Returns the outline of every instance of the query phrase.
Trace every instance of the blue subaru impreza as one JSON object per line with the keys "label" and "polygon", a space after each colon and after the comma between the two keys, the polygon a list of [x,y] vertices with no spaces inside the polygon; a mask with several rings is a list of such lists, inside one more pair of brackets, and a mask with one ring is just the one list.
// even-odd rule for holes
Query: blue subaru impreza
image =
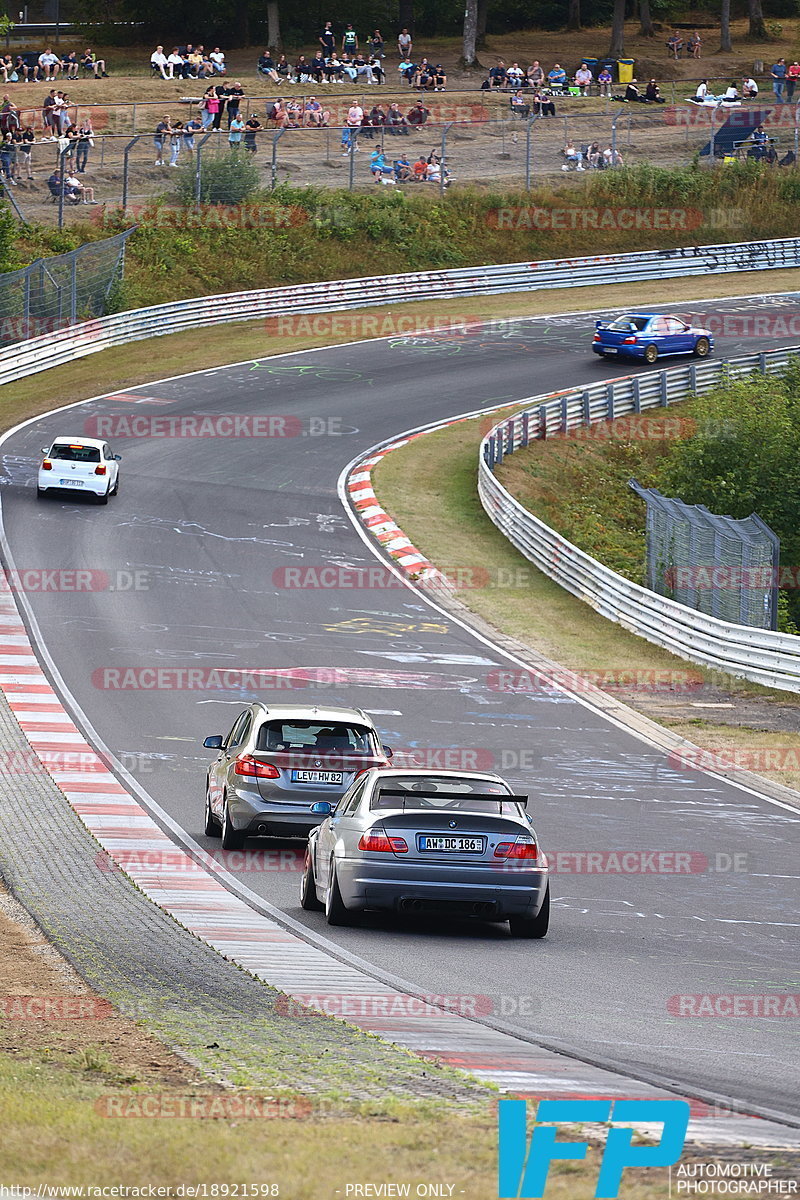
{"label": "blue subaru impreza", "polygon": [[602,357],[616,357],[621,356],[644,359],[647,363],[653,363],[660,357],[684,354],[693,354],[701,358],[707,357],[713,350],[713,336],[710,331],[688,324],[678,316],[643,312],[623,315],[610,322],[597,321],[592,346],[593,351]]}

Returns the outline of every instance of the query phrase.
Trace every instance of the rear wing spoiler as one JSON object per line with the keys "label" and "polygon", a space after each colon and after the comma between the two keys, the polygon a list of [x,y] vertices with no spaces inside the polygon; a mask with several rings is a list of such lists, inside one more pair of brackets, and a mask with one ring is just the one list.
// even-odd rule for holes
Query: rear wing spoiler
{"label": "rear wing spoiler", "polygon": [[420,790],[409,791],[405,789],[393,789],[379,788],[373,797],[373,801],[380,800],[384,797],[395,797],[402,798],[403,802],[402,807],[405,811],[406,801],[423,799],[436,800],[463,800],[494,803],[503,802],[515,803],[527,809],[528,796],[513,794],[487,794],[456,792],[432,791],[428,792]]}

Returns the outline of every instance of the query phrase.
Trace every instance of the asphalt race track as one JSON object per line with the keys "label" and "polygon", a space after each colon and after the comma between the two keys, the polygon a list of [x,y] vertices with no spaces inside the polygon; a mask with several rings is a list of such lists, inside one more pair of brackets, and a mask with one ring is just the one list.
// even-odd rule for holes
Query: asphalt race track
{"label": "asphalt race track", "polygon": [[[298,845],[251,842],[240,873],[246,885],[308,927],[435,995],[478,997],[475,1008],[537,1036],[645,1077],[650,1073],[739,1102],[800,1116],[800,1070],[790,1047],[797,1022],[783,1017],[678,1016],[674,996],[798,992],[798,813],[703,774],[672,768],[663,755],[562,693],[504,693],[493,686],[504,656],[442,615],[407,587],[334,591],[280,586],[286,566],[376,565],[342,508],[335,487],[343,465],[378,442],[432,420],[638,369],[597,360],[588,350],[593,322],[584,316],[519,321],[510,330],[441,339],[391,339],[254,362],[147,386],[25,425],[3,443],[2,515],[14,567],[106,570],[114,586],[87,593],[27,593],[42,638],[74,700],[106,746],[171,817],[211,852],[220,844],[202,835],[206,734],[227,731],[241,706],[252,698],[358,705],[372,712],[387,744],[397,747],[462,747],[495,766],[531,798],[530,811],[546,851],[686,851],[724,866],[733,854],[748,854],[744,872],[700,870],[689,875],[564,873],[554,876],[551,935],[543,944],[514,941],[503,926],[422,924],[374,917],[353,929],[329,930],[321,914],[303,913],[298,903]],[[231,413],[287,417],[283,437],[108,437],[123,458],[120,493],[105,508],[68,499],[37,503],[34,484],[40,449],[55,435],[94,431],[86,424],[101,416],[157,418]],[[357,668],[349,685],[287,691],[109,690],[102,668]],[[718,357],[800,342],[800,337],[748,337],[735,330],[717,341]],[[691,312],[754,314],[756,301],[694,303]],[[762,312],[800,315],[800,297],[760,300]]]}

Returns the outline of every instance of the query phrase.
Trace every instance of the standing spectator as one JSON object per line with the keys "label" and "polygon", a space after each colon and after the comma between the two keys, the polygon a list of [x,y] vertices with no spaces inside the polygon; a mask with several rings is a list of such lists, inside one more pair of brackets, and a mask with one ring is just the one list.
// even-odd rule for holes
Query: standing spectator
{"label": "standing spectator", "polygon": [[165,115],[157,125],[153,139],[156,155],[155,166],[164,166],[163,156],[164,143],[171,130],[170,117]]}
{"label": "standing spectator", "polygon": [[170,161],[169,166],[174,168],[178,166],[178,160],[183,140],[183,126],[182,122],[178,121],[169,129],[170,155]]}
{"label": "standing spectator", "polygon": [[244,96],[244,90],[239,82],[237,81],[227,88],[227,104],[228,128],[230,129],[233,118],[238,116],[241,102]]}
{"label": "standing spectator", "polygon": [[347,24],[342,37],[341,49],[343,54],[347,53],[351,55],[355,54],[359,48],[359,44],[357,34],[352,25],[353,24]]}
{"label": "standing spectator", "polygon": [[318,38],[324,57],[329,59],[335,50],[335,34],[334,34],[331,21],[327,21],[322,32]]}
{"label": "standing spectator", "polygon": [[42,73],[41,78],[46,81],[52,81],[56,79],[60,71],[61,67],[60,60],[49,47],[38,57],[38,63]]}
{"label": "standing spectator", "polygon": [[31,147],[35,140],[35,135],[32,124],[28,124],[24,128],[17,131],[13,136],[17,145],[18,162],[21,158],[21,162],[25,167],[27,180],[32,180],[33,176],[31,158]]}
{"label": "standing spectator", "polygon": [[71,103],[66,93],[58,91],[56,99],[57,103],[56,112],[59,122],[59,131],[62,137],[66,134],[72,124],[69,110],[74,107]]}
{"label": "standing spectator", "polygon": [[218,111],[219,101],[213,86],[209,86],[206,90],[200,102],[199,106],[200,118],[203,130],[207,130],[211,127],[215,113]]}
{"label": "standing spectator", "polygon": [[226,74],[225,55],[217,45],[210,54],[209,59],[216,74],[222,75]]}
{"label": "standing spectator", "polygon": [[611,97],[612,75],[607,66],[603,66],[598,76],[598,82],[600,90],[600,96]]}
{"label": "standing spectator", "polygon": [[51,89],[43,102],[42,109],[42,122],[44,135],[52,138],[57,136],[58,126],[55,116],[56,108],[56,89]]}
{"label": "standing spectator", "polygon": [[156,68],[164,80],[172,78],[172,73],[167,71],[168,62],[163,50],[163,46],[159,45],[151,55],[150,61],[151,67]]}
{"label": "standing spectator", "polygon": [[784,92],[787,70],[784,58],[780,58],[771,68],[771,77],[773,81],[773,90],[778,104],[784,104]]}
{"label": "standing spectator", "polygon": [[787,67],[786,80],[786,91],[787,101],[791,102],[793,98],[796,86],[800,77],[800,64],[797,60]]}
{"label": "standing spectator", "polygon": [[529,86],[536,88],[540,88],[544,85],[545,79],[544,72],[540,65],[539,61],[535,60],[528,68],[526,74]]}
{"label": "standing spectator", "polygon": [[587,64],[583,62],[575,74],[574,81],[575,85],[579,87],[582,95],[586,96],[593,80],[593,75]]}
{"label": "standing spectator", "polygon": [[360,105],[358,99],[354,99],[346,117],[346,125],[342,135],[342,144],[345,156],[349,156],[352,148],[353,153],[358,152],[357,138],[364,116],[363,109]]}
{"label": "standing spectator", "polygon": [[379,29],[376,29],[373,34],[369,42],[369,52],[376,58],[381,59],[385,57],[384,50],[385,43],[382,35]]}
{"label": "standing spectator", "polygon": [[410,59],[413,45],[412,38],[407,28],[403,27],[398,37],[398,52],[401,59]]}
{"label": "standing spectator", "polygon": [[700,36],[697,30],[694,30],[687,44],[687,53],[694,59],[700,59],[701,55],[701,41]]}
{"label": "standing spectator", "polygon": [[264,128],[254,112],[248,119],[245,125],[244,144],[244,150],[254,155],[257,151],[257,133]]}
{"label": "standing spectator", "polygon": [[106,69],[106,63],[104,59],[97,59],[91,48],[86,48],[81,61],[81,65],[85,72],[91,70],[96,78],[103,77],[108,77]]}
{"label": "standing spectator", "polygon": [[240,148],[245,127],[245,123],[237,111],[229,124],[229,133],[228,140],[230,148],[237,151]]}
{"label": "standing spectator", "polygon": [[280,83],[280,78],[276,71],[274,60],[267,50],[259,57],[258,64],[258,73],[269,78],[276,84]]}
{"label": "standing spectator", "polygon": [[90,116],[86,117],[82,122],[77,132],[76,163],[76,169],[78,173],[85,173],[90,150],[94,144],[94,132]]}
{"label": "standing spectator", "polygon": [[212,129],[219,130],[221,127],[221,123],[227,101],[228,89],[224,84],[217,84],[214,88],[219,104],[217,111],[214,115],[212,122]]}
{"label": "standing spectator", "polygon": [[21,124],[19,114],[19,110],[15,103],[11,100],[8,94],[4,94],[2,104],[0,108],[0,132],[4,133],[9,132],[13,132],[17,129],[19,129]]}
{"label": "standing spectator", "polygon": [[190,118],[183,127],[183,142],[184,148],[189,154],[195,151],[195,135],[202,130],[201,123],[195,118]]}
{"label": "standing spectator", "polygon": [[2,135],[2,141],[0,141],[0,168],[4,181],[12,185],[16,186],[17,181],[15,177],[16,165],[16,148],[11,131]]}

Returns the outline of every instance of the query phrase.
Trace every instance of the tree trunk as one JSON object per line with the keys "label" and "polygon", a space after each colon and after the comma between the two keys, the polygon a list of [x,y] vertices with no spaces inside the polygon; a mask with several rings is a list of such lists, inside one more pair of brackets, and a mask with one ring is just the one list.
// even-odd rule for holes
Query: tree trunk
{"label": "tree trunk", "polygon": [[398,19],[398,29],[407,28],[413,37],[414,29],[414,0],[399,0]]}
{"label": "tree trunk", "polygon": [[476,48],[481,49],[486,49],[486,36],[488,12],[488,0],[478,0],[477,19]]}
{"label": "tree trunk", "polygon": [[749,38],[757,40],[768,40],[768,35],[764,20],[761,0],[748,0],[749,30]]}
{"label": "tree trunk", "polygon": [[[621,57],[624,53],[624,24],[626,12],[626,0],[614,0],[611,41],[609,52],[609,57]],[[759,0],[748,0],[749,3],[761,1]]]}
{"label": "tree trunk", "polygon": [[462,57],[459,62],[459,66],[465,69],[473,68],[478,65],[476,55],[478,4],[478,0],[466,0],[466,7],[464,16]]}
{"label": "tree trunk", "polygon": [[732,45],[730,27],[730,0],[722,0],[721,9],[721,21],[720,50],[723,52],[732,52]]}
{"label": "tree trunk", "polygon": [[[650,0],[639,0],[640,28],[639,32],[640,36],[651,38],[655,36],[651,14],[650,5]],[[727,0],[728,4],[731,1]]]}
{"label": "tree trunk", "polygon": [[282,42],[281,38],[278,0],[267,0],[266,6],[267,26],[267,48],[274,49],[279,52],[282,50]]}
{"label": "tree trunk", "polygon": [[580,0],[568,0],[567,25],[567,30],[581,30],[581,13]]}

